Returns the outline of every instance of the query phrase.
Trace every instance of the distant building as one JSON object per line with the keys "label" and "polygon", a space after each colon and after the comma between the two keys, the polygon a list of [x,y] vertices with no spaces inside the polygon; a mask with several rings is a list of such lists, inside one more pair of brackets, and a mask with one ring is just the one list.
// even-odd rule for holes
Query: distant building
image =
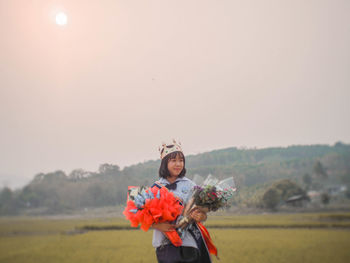
{"label": "distant building", "polygon": [[321,194],[322,194],[321,192],[312,190],[313,191],[308,191],[307,193],[308,199],[309,197],[310,202],[315,204],[316,203],[320,203],[321,201]]}
{"label": "distant building", "polygon": [[345,185],[336,185],[338,186],[333,186],[328,188],[327,191],[329,195],[335,196],[345,193],[347,190],[347,186]]}
{"label": "distant building", "polygon": [[296,195],[292,196],[285,201],[287,205],[290,205],[296,207],[300,207],[304,206],[304,205],[308,200],[309,202],[309,200],[308,196],[302,195]]}

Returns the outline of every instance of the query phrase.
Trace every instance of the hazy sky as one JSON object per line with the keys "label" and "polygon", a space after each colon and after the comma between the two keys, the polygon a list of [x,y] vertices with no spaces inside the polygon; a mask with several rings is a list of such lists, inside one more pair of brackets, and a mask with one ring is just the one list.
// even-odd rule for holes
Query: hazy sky
{"label": "hazy sky", "polygon": [[[285,146],[297,144],[333,144],[337,141],[350,142],[350,0],[243,0],[69,0],[63,1],[33,0],[0,0],[0,184],[15,187],[23,186],[37,173],[63,169],[67,174],[77,167],[96,172],[100,163],[111,163],[123,166],[158,158],[158,145],[173,138],[181,139],[186,155],[227,147],[254,147]],[[69,20],[66,26],[57,26],[54,16],[60,11],[66,12]]]}

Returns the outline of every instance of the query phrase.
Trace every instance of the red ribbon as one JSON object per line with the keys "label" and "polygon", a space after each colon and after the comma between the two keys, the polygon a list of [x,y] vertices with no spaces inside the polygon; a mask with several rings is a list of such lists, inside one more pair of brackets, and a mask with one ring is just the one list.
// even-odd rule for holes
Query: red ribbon
{"label": "red ribbon", "polygon": [[201,232],[205,242],[209,251],[209,253],[215,255],[218,259],[218,253],[217,249],[214,244],[207,229],[206,229],[204,225],[199,222],[197,222],[197,225]]}

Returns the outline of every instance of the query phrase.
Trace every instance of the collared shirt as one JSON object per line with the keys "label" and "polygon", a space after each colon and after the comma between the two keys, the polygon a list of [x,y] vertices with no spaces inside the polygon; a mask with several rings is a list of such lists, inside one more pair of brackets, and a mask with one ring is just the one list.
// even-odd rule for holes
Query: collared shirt
{"label": "collared shirt", "polygon": [[[178,197],[182,200],[184,204],[186,204],[191,196],[192,190],[195,185],[196,184],[189,179],[185,177],[181,178],[177,178],[175,182],[177,182],[177,186],[175,190],[169,190],[174,193],[174,195]],[[153,235],[153,239],[152,244],[154,247],[158,247],[164,244],[164,241],[166,238],[162,232],[158,230],[154,229]],[[187,231],[186,231],[184,236],[182,240],[183,242],[182,246],[188,246],[197,248],[196,242],[195,241],[191,234]],[[158,181],[156,181],[165,186],[169,184],[170,184],[166,179],[162,178]]]}

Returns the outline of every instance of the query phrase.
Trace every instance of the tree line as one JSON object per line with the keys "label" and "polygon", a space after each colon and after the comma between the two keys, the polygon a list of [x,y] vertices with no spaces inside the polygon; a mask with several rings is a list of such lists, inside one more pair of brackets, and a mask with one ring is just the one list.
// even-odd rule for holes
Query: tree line
{"label": "tree line", "polygon": [[[328,145],[317,145],[281,147],[261,149],[240,149],[233,147],[185,157],[189,179],[196,174],[204,176],[211,174],[221,179],[231,176],[234,177],[238,190],[232,202],[235,206],[247,206],[272,208],[282,201],[293,195],[304,195],[309,190],[318,190],[323,191],[329,186],[340,184],[347,185],[350,189],[350,146],[339,142],[332,146]],[[151,185],[158,177],[158,169],[160,161],[155,161],[149,161],[126,167],[122,170],[115,164],[101,164],[96,172],[91,172],[80,169],[76,169],[67,174],[60,170],[48,173],[40,173],[34,176],[31,182],[21,189],[14,191],[6,187],[0,190],[0,215],[17,214],[30,210],[40,213],[62,213],[70,211],[93,207],[111,206],[125,204],[128,185]]]}

